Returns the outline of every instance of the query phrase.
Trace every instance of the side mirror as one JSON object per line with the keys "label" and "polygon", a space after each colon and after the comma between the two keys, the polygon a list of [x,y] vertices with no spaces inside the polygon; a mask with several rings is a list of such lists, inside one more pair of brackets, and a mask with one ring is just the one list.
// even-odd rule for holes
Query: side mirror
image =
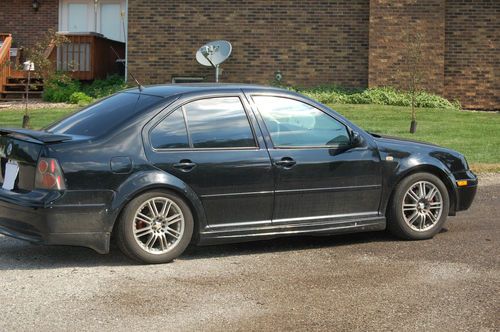
{"label": "side mirror", "polygon": [[351,134],[351,145],[352,147],[356,147],[362,145],[363,141],[363,139],[361,135],[357,132],[356,131],[352,131]]}

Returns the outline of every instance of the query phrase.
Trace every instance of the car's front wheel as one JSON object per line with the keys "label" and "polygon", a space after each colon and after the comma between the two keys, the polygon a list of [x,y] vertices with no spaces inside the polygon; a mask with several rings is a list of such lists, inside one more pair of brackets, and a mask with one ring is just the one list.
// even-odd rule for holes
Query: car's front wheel
{"label": "car's front wheel", "polygon": [[129,257],[140,262],[150,264],[167,263],[178,257],[188,246],[192,236],[194,223],[192,214],[188,206],[181,197],[168,191],[152,191],[143,194],[132,200],[125,208],[121,216],[117,229],[117,243],[122,252]]}
{"label": "car's front wheel", "polygon": [[431,238],[439,232],[443,226],[449,211],[449,197],[447,189],[444,183],[435,175],[428,173],[415,173],[403,179],[396,187],[391,203],[389,211],[388,229],[393,234],[404,239],[419,240],[427,239]]}

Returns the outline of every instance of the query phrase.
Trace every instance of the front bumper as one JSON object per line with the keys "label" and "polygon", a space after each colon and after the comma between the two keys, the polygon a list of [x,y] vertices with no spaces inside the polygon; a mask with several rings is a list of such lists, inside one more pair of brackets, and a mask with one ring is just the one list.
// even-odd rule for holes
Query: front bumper
{"label": "front bumper", "polygon": [[93,192],[66,192],[56,195],[52,192],[42,193],[17,194],[0,189],[0,234],[36,243],[52,245],[67,245],[88,247],[100,253],[109,253],[109,246],[112,222],[107,203],[100,202],[88,202],[82,196],[89,196],[94,201],[96,197],[104,197],[111,198],[112,192],[102,192],[97,194]]}
{"label": "front bumper", "polygon": [[[475,197],[477,191],[478,183],[478,177],[470,170],[459,174],[455,174],[456,182],[457,199],[456,206],[456,211],[460,211],[467,210],[471,205]],[[463,186],[458,186],[457,182],[461,180],[467,180],[467,185]]]}

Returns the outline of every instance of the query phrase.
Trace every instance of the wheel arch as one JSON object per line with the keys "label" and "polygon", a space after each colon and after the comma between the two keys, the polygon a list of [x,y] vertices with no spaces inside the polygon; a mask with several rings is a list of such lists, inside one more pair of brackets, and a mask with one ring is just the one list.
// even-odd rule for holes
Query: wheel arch
{"label": "wheel arch", "polygon": [[135,175],[130,178],[123,184],[119,188],[113,200],[112,205],[113,216],[110,227],[112,236],[116,226],[127,204],[135,198],[147,192],[155,190],[166,190],[172,192],[182,198],[192,211],[195,227],[193,233],[192,241],[197,242],[200,229],[206,225],[206,219],[202,203],[194,191],[189,186],[179,179],[168,173],[157,171],[151,172],[140,172],[146,174],[141,174]]}
{"label": "wheel arch", "polygon": [[400,174],[391,186],[390,193],[387,200],[385,204],[385,209],[384,211],[387,215],[388,211],[388,208],[392,201],[394,193],[397,187],[402,180],[413,174],[418,173],[428,173],[432,174],[436,176],[443,182],[447,189],[450,202],[449,215],[453,216],[456,212],[456,208],[457,198],[455,189],[452,181],[447,173],[440,168],[434,165],[430,164],[423,164],[411,168]]}

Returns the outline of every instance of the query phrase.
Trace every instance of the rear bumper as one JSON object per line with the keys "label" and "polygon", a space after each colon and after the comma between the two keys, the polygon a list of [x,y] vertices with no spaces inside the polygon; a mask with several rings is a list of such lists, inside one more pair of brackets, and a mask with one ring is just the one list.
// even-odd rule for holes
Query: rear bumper
{"label": "rear bumper", "polygon": [[460,211],[467,210],[471,206],[477,192],[478,180],[477,176],[471,171],[467,171],[457,178],[457,180],[467,180],[467,186],[457,186],[457,198],[456,211]]}
{"label": "rear bumper", "polygon": [[107,204],[103,203],[79,204],[66,204],[68,200],[64,193],[58,200],[47,202],[48,196],[38,199],[29,198],[24,195],[15,195],[3,192],[0,188],[0,233],[11,237],[36,243],[52,245],[67,245],[88,247],[100,253],[108,253],[112,224]]}

